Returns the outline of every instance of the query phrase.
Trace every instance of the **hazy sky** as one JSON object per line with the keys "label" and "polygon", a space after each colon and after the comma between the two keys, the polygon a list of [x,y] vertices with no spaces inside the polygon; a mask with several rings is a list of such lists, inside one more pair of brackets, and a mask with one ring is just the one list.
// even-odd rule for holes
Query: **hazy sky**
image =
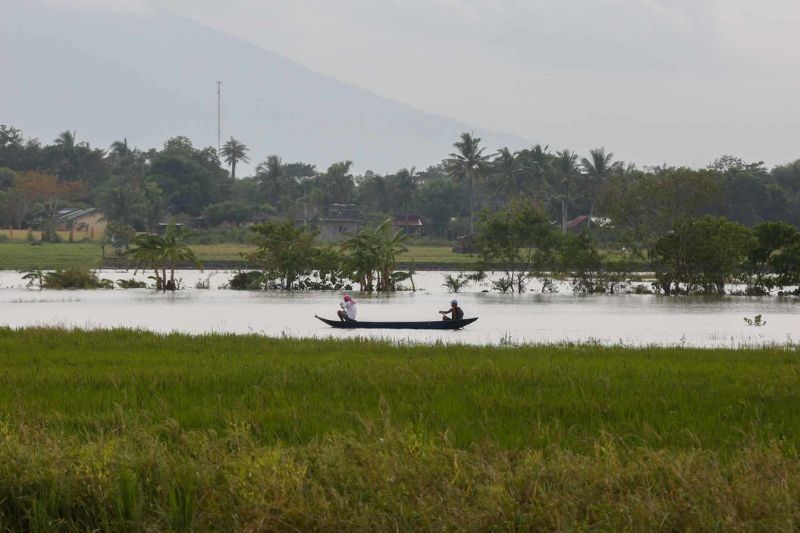
{"label": "hazy sky", "polygon": [[[291,58],[315,70],[429,112],[449,116],[471,124],[517,134],[532,141],[584,151],[602,145],[623,159],[645,164],[661,163],[703,165],[724,152],[777,163],[800,158],[800,0],[469,0],[159,0],[158,5]],[[90,9],[142,10],[142,2],[130,0],[47,0],[52,3]]]}

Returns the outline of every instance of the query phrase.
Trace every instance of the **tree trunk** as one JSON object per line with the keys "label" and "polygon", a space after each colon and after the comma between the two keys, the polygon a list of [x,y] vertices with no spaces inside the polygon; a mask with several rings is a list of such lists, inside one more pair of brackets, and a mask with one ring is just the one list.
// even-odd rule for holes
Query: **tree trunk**
{"label": "tree trunk", "polygon": [[468,184],[469,206],[469,224],[470,234],[474,234],[474,214],[473,187],[473,183],[471,173],[468,177]]}

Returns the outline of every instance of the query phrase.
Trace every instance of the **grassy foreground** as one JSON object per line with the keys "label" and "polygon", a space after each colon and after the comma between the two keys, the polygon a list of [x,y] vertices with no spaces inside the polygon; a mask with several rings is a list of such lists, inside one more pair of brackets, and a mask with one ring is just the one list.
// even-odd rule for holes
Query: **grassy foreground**
{"label": "grassy foreground", "polygon": [[797,349],[722,350],[555,347],[496,348],[452,346],[392,346],[378,342],[272,339],[256,336],[214,335],[195,337],[118,330],[93,332],[40,329],[4,331],[0,331],[0,528],[42,530],[247,529],[657,529],[796,529],[800,524],[800,354]]}

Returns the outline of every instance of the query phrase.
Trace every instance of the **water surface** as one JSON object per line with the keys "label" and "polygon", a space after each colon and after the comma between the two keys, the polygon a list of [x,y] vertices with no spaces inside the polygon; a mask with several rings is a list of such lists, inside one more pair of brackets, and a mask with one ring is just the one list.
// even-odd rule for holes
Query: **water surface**
{"label": "water surface", "polygon": [[[18,272],[0,271],[0,325],[19,327],[39,325],[91,328],[130,327],[156,331],[258,333],[272,336],[337,337],[371,336],[401,341],[483,344],[578,342],[637,345],[731,346],[797,343],[800,339],[800,299],[771,297],[670,297],[651,295],[575,295],[564,285],[559,293],[511,295],[481,292],[485,287],[472,287],[466,292],[451,296],[441,285],[444,272],[423,272],[415,277],[418,290],[385,295],[352,294],[357,300],[361,320],[439,320],[437,310],[449,308],[449,299],[457,297],[467,316],[478,316],[480,320],[461,331],[362,330],[354,331],[331,329],[314,318],[315,314],[334,318],[342,294],[331,292],[235,291],[219,289],[233,273],[180,271],[186,289],[172,294],[161,294],[149,289],[72,291],[34,290],[26,288]],[[111,279],[133,278],[132,271],[102,271],[99,276]],[[760,327],[748,326],[743,319],[761,314],[767,325]],[[196,281],[210,279],[211,290],[194,289]],[[140,272],[136,278],[146,279]]]}

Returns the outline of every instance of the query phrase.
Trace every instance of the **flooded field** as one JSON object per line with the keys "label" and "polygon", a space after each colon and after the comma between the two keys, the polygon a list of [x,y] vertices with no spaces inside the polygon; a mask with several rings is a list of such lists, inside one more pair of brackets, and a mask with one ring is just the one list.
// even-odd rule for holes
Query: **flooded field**
{"label": "flooded field", "polygon": [[[652,295],[575,295],[564,285],[557,294],[526,293],[521,296],[484,292],[484,286],[473,286],[463,293],[452,295],[442,286],[444,272],[420,272],[415,278],[418,290],[385,295],[352,294],[357,300],[361,320],[439,320],[438,310],[446,310],[452,297],[457,298],[467,317],[478,316],[479,320],[463,331],[333,330],[314,318],[314,314],[334,318],[342,295],[332,292],[233,291],[221,289],[232,273],[183,271],[179,274],[186,289],[172,294],[160,294],[150,289],[65,291],[28,289],[18,272],[3,270],[0,274],[0,325],[14,327],[45,325],[88,328],[130,327],[158,331],[256,333],[273,336],[332,337],[370,336],[410,342],[453,342],[473,344],[586,343],[637,345],[676,345],[718,347],[772,344],[794,344],[800,341],[800,299],[771,297],[668,297]],[[133,271],[102,271],[99,276],[110,279],[131,279]],[[747,325],[745,318],[753,319],[758,314],[767,323],[761,327]],[[209,281],[209,290],[194,288],[198,280]],[[141,272],[135,277],[146,280]]]}

